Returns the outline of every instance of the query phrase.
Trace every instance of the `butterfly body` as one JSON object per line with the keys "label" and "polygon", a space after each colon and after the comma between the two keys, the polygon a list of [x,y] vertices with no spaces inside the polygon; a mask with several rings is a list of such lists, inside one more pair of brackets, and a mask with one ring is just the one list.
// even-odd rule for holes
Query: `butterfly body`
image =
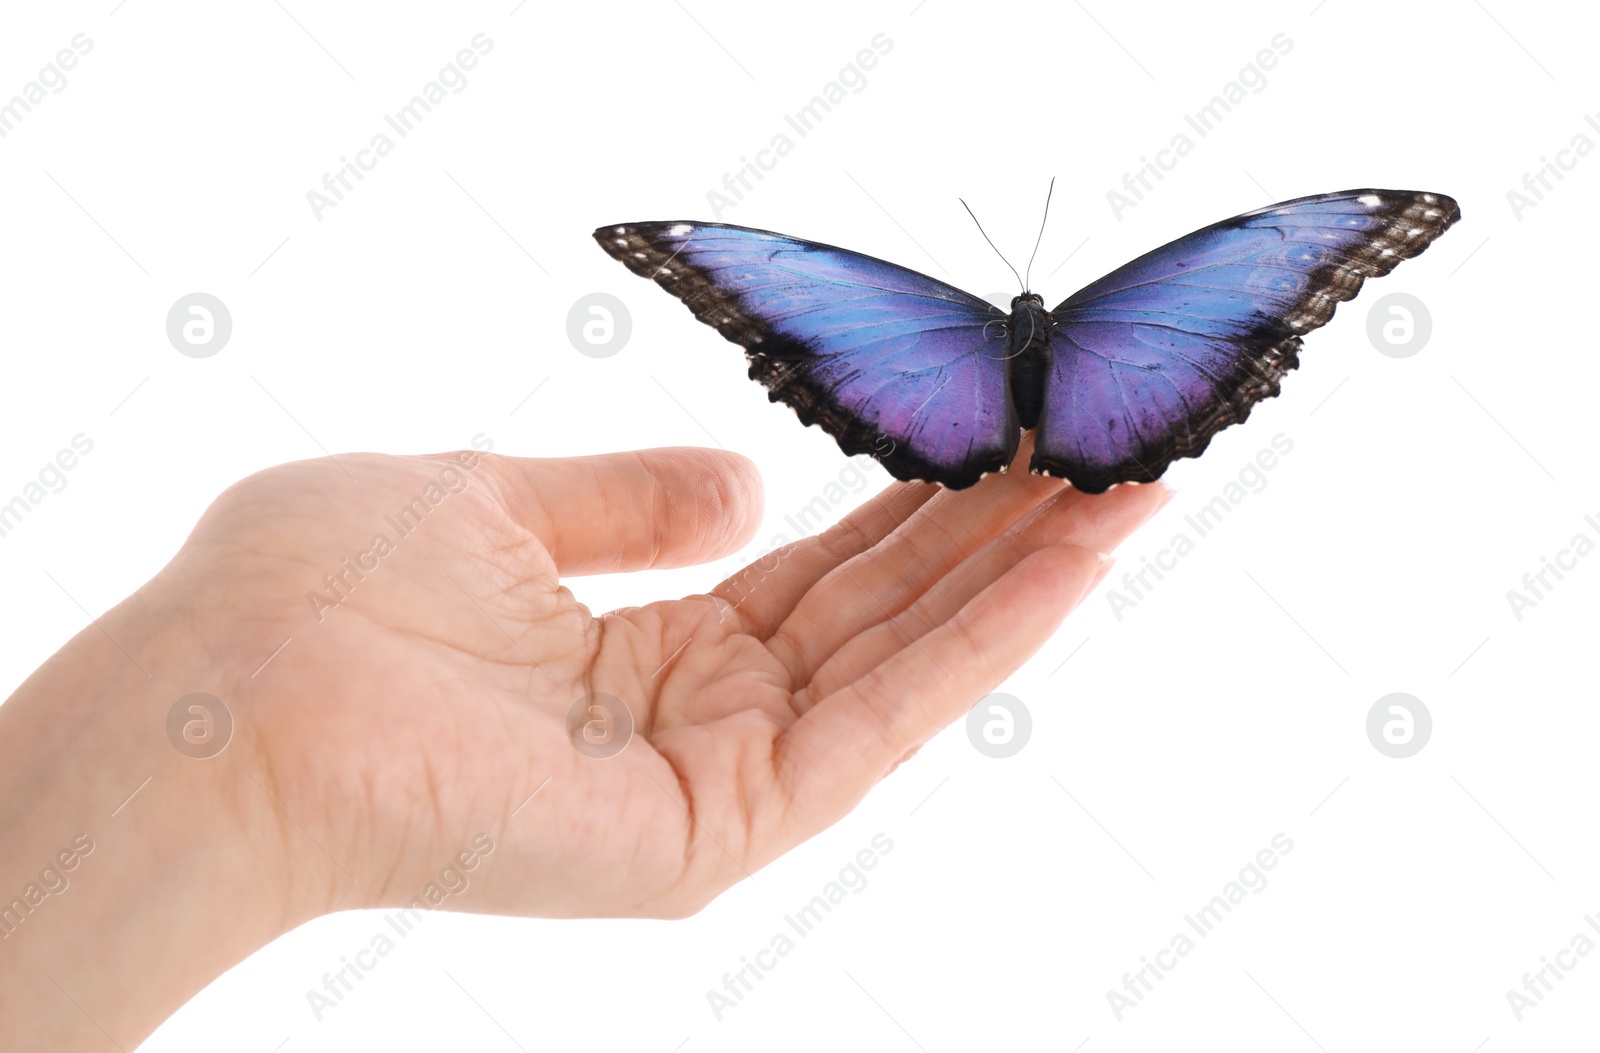
{"label": "butterfly body", "polygon": [[1043,401],[1044,385],[1050,362],[1049,334],[1053,319],[1038,295],[1025,291],[1012,300],[1012,312],[1006,319],[1010,391],[1020,427],[1025,430],[1036,427]]}
{"label": "butterfly body", "polygon": [[929,276],[850,250],[751,228],[690,221],[631,223],[598,228],[593,237],[610,255],[679,298],[700,319],[746,350],[750,374],[805,422],[826,429],[846,454],[872,454],[898,479],[932,481],[957,490],[1011,464],[1024,428],[1035,432],[1031,470],[1065,478],[1092,494],[1121,482],[1155,480],[1175,458],[1198,456],[1220,428],[1243,421],[1257,402],[1278,395],[1281,378],[1297,366],[1302,335],[1328,322],[1337,303],[1355,297],[1363,282],[1420,253],[1460,216],[1459,206],[1445,195],[1414,191],[1354,190],[1282,202],[1208,226],[1137,258],[1050,308],[1032,291],[1014,297],[1009,312]]}

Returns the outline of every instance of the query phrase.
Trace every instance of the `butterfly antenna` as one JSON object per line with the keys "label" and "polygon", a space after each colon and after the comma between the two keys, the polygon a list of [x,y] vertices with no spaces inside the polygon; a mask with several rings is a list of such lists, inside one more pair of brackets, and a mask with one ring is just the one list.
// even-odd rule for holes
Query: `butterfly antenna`
{"label": "butterfly antenna", "polygon": [[1048,211],[1051,198],[1053,194],[1054,177],[1053,176],[1047,193],[1047,197],[1039,231],[1033,253],[1030,257],[1024,280],[1024,290],[1028,288],[1028,279],[1031,275],[1031,268],[1042,240],[1042,236],[1048,216]]}
{"label": "butterfly antenna", "polygon": [[963,199],[957,198],[972,217],[980,232],[985,239],[999,256],[1009,269],[1011,269],[1014,275],[1018,280],[1025,287],[1021,276],[998,249],[994,244],[982,227],[975,215]]}

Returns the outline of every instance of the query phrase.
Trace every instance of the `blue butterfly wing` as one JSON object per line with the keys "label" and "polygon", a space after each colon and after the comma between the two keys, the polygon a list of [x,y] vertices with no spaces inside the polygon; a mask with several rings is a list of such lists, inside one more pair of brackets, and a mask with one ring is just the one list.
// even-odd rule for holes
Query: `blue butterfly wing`
{"label": "blue butterfly wing", "polygon": [[750,376],[768,388],[770,400],[790,404],[805,425],[817,424],[833,436],[846,454],[872,453],[898,479],[931,481],[960,489],[1010,465],[1021,433],[1009,390],[1004,313],[993,305],[924,275],[859,253],[758,230],[714,223],[650,222],[603,226],[593,236],[610,255],[682,300],[698,318],[747,351]]}
{"label": "blue butterfly wing", "polygon": [[1079,489],[1098,494],[1117,482],[1154,480],[1175,458],[1198,456],[1220,428],[1245,420],[1255,403],[1278,394],[1280,379],[1297,365],[1302,335],[1328,322],[1338,302],[1354,298],[1366,278],[1385,275],[1402,260],[1419,254],[1460,216],[1457,202],[1440,194],[1369,189],[1303,198],[1277,204],[1206,227],[1132,261],[1071,296],[1052,311],[1051,352],[1031,469],[1067,478]]}

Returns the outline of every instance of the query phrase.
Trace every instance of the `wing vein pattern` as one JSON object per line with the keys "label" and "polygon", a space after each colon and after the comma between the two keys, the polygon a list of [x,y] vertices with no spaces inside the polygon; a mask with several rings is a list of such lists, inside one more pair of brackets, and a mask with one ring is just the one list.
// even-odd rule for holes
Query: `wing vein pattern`
{"label": "wing vein pattern", "polygon": [[1328,322],[1338,303],[1354,298],[1366,279],[1388,274],[1399,262],[1423,251],[1461,215],[1452,198],[1423,192],[1364,189],[1287,201],[1208,226],[1136,259],[1071,296],[1052,311],[1051,355],[1031,468],[1070,479],[1078,489],[1100,493],[1116,483],[1157,479],[1175,458],[1199,456],[1220,429],[1245,420],[1257,402],[1278,395],[1282,378],[1298,365],[1303,335]]}

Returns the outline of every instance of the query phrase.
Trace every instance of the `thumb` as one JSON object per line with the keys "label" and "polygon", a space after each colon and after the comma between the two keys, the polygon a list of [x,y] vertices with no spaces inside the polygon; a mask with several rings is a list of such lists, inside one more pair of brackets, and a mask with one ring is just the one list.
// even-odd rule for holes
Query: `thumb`
{"label": "thumb", "polygon": [[686,566],[709,561],[737,550],[752,536],[762,519],[762,483],[753,462],[743,456],[722,450],[676,447],[569,458],[521,458],[490,456],[484,460],[500,484],[509,513],[541,538],[563,576]]}

